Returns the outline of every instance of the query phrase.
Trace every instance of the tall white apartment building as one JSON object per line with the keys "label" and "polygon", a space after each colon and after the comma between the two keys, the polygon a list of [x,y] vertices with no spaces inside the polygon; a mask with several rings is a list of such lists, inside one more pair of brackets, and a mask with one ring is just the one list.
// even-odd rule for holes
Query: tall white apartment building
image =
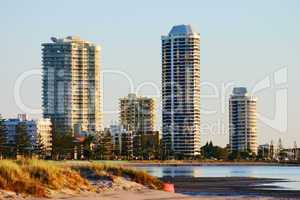
{"label": "tall white apartment building", "polygon": [[186,156],[194,156],[200,154],[200,35],[189,25],[178,25],[173,27],[167,36],[162,36],[162,109],[163,141],[166,149],[170,152]]}
{"label": "tall white apartment building", "polygon": [[256,114],[256,107],[257,99],[254,97],[247,94],[247,89],[243,87],[238,87],[233,89],[233,93],[230,97],[229,102],[229,117],[230,149],[232,151],[248,151],[257,154],[257,137]]}
{"label": "tall white apartment building", "polygon": [[42,44],[43,70],[43,75],[42,79],[43,87],[43,112],[44,118],[49,118],[54,122],[54,126],[63,130],[60,131],[72,130],[76,133],[83,131],[95,132],[101,130],[100,89],[100,66],[99,61],[100,47],[74,36],[70,36],[65,38],[51,38],[52,42]]}

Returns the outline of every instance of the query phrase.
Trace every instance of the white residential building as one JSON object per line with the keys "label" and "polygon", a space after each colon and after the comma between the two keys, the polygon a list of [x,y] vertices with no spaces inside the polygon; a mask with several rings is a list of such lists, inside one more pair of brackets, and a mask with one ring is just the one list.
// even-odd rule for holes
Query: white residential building
{"label": "white residential building", "polygon": [[257,154],[257,137],[256,114],[256,107],[257,99],[254,97],[247,94],[247,89],[243,87],[238,87],[233,89],[233,93],[230,97],[229,102],[229,122],[230,144],[230,151],[248,151]]}
{"label": "white residential building", "polygon": [[167,151],[182,155],[191,157],[200,154],[200,35],[189,25],[178,25],[173,27],[167,36],[162,36],[162,114],[163,136],[163,142]]}

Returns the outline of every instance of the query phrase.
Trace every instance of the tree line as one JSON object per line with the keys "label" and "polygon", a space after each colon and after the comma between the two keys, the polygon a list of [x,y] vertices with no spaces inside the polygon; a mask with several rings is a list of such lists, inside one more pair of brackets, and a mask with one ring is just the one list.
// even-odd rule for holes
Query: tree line
{"label": "tree line", "polygon": [[[157,159],[161,160],[176,159],[181,160],[187,158],[182,155],[171,153],[165,154],[166,151],[161,143],[158,149],[139,149],[139,151],[134,154],[131,149],[124,144],[121,151],[114,146],[113,139],[109,132],[101,132],[94,134],[87,135],[83,137],[75,137],[71,129],[67,129],[67,131],[63,131],[59,128],[52,127],[52,131],[51,135],[52,139],[52,145],[51,152],[45,147],[40,134],[36,135],[35,142],[33,142],[28,133],[26,123],[20,122],[16,127],[14,139],[14,143],[8,140],[6,127],[3,120],[0,116],[0,158],[21,156],[37,156],[43,159],[53,159],[57,160],[68,159],[96,159],[103,160],[126,159],[133,159],[135,154],[137,159],[143,160],[144,159]],[[230,151],[228,147],[223,148],[215,145],[210,141],[200,148],[201,153],[200,156],[189,158],[195,160],[212,160],[229,161],[252,160],[262,160],[266,154],[260,152],[256,155],[250,152],[244,151],[246,152]],[[284,154],[283,150],[279,155]]]}

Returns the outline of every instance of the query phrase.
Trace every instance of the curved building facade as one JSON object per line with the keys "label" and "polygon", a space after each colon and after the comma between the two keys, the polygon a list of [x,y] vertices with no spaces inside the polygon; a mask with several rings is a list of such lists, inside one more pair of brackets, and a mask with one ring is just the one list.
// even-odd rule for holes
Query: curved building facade
{"label": "curved building facade", "polygon": [[168,154],[176,154],[186,156],[194,156],[200,154],[200,35],[189,25],[178,25],[173,27],[167,36],[162,36],[162,108],[163,142],[165,148]]}
{"label": "curved building facade", "polygon": [[229,104],[229,122],[230,144],[230,151],[246,151],[257,154],[257,137],[256,114],[256,105],[257,99],[254,97],[247,94],[247,89],[242,87],[238,87],[233,89],[233,93],[230,97]]}

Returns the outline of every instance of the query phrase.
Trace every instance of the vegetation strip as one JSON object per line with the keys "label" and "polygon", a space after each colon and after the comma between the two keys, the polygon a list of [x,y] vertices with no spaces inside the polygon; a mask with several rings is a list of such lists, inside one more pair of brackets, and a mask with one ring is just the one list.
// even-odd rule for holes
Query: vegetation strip
{"label": "vegetation strip", "polygon": [[0,189],[12,191],[18,193],[31,195],[39,197],[49,197],[52,190],[58,190],[68,189],[78,191],[94,191],[95,189],[90,183],[89,179],[99,179],[104,176],[111,177],[113,181],[115,177],[122,177],[153,189],[162,189],[162,182],[156,178],[144,172],[118,166],[98,164],[85,164],[81,165],[71,164],[63,164],[49,161],[35,160],[0,160]]}

